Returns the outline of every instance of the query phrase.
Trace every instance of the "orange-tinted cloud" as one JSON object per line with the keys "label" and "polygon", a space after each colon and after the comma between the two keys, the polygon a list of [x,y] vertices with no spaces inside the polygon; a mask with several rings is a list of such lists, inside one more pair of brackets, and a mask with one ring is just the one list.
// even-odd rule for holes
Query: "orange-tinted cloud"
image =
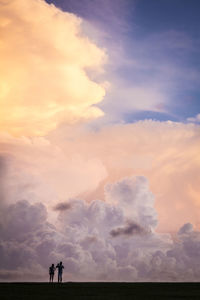
{"label": "orange-tinted cloud", "polygon": [[[97,132],[92,132],[85,134],[73,131],[72,133],[64,131],[65,138],[68,136],[68,142],[64,145],[63,140],[64,136],[54,135],[55,142],[59,144],[59,138],[61,142],[60,146],[67,153],[79,153],[81,148],[81,154],[85,159],[98,158],[106,168],[108,176],[99,187],[98,189],[91,194],[85,194],[86,199],[103,198],[103,186],[108,182],[112,183],[124,177],[134,175],[142,175],[147,177],[149,181],[151,190],[155,196],[155,203],[159,221],[158,229],[162,231],[174,231],[186,222],[191,222],[199,227],[200,189],[199,183],[200,179],[200,156],[199,152],[200,146],[199,129],[199,125],[168,122],[156,122],[149,120],[127,125],[119,125],[107,127]],[[73,134],[73,141],[69,140],[70,134]]]}
{"label": "orange-tinted cloud", "polygon": [[199,150],[200,146],[199,125],[167,122],[144,121],[133,124],[112,126],[104,128],[97,132],[85,130],[81,127],[67,127],[58,129],[47,138],[38,138],[34,139],[22,138],[15,139],[1,136],[1,153],[4,169],[1,179],[5,196],[5,200],[12,203],[21,199],[28,199],[32,202],[40,201],[46,204],[50,209],[60,202],[65,202],[70,197],[81,197],[88,201],[96,199],[104,200],[104,188],[107,183],[113,183],[125,177],[135,175],[142,175],[148,179],[151,191],[155,197],[155,207],[158,214],[158,225],[157,230],[167,232],[176,231],[182,224],[190,222],[199,228],[200,188],[199,184],[200,178],[200,159]]}
{"label": "orange-tinted cloud", "polygon": [[15,135],[43,135],[63,122],[72,123],[85,119],[96,118],[104,113],[94,105],[102,100],[105,92],[103,86],[89,79],[84,69],[89,68],[95,71],[101,70],[106,58],[105,52],[100,49],[81,32],[81,19],[74,15],[69,13],[64,13],[53,5],[49,5],[43,0],[14,0],[0,2],[0,30],[1,34],[0,45],[0,68],[1,72],[0,93],[0,104],[1,108],[0,113],[0,130],[8,132]]}
{"label": "orange-tinted cloud", "polygon": [[15,138],[5,134],[0,136],[0,161],[1,159],[0,171],[2,171],[0,175],[1,191],[3,195],[0,200],[0,204],[3,199],[7,204],[16,202],[26,198],[31,204],[39,201],[46,205],[48,209],[52,210],[57,203],[66,201],[68,198],[76,196],[87,191],[95,190],[101,181],[106,177],[107,173],[105,168],[100,160],[92,157],[87,159],[78,153],[70,153],[66,151],[42,137],[31,138]]}

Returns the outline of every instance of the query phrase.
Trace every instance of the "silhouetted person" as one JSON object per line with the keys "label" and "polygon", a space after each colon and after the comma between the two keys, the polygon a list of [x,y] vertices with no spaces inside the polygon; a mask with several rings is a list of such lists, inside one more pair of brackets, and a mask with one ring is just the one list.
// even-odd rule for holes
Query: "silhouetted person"
{"label": "silhouetted person", "polygon": [[62,264],[62,262],[61,262],[57,264],[56,268],[58,268],[58,282],[62,282],[62,275],[64,267]]}
{"label": "silhouetted person", "polygon": [[52,282],[53,282],[54,277],[54,273],[56,269],[54,266],[54,264],[52,264],[49,268],[49,273],[50,277],[49,281]]}

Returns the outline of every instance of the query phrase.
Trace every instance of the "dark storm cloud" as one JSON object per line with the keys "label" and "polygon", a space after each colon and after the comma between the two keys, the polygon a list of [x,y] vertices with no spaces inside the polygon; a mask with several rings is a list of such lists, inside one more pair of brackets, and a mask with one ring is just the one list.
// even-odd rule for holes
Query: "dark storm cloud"
{"label": "dark storm cloud", "polygon": [[61,202],[57,204],[54,208],[55,211],[65,211],[71,209],[72,205],[69,203],[65,202]]}
{"label": "dark storm cloud", "polygon": [[184,234],[191,233],[193,230],[193,225],[191,223],[187,223],[185,224],[179,229],[178,233],[179,235]]}
{"label": "dark storm cloud", "polygon": [[129,236],[136,235],[141,235],[147,233],[147,231],[141,226],[133,221],[130,222],[129,222],[123,227],[119,227],[115,229],[111,230],[110,234],[111,234],[112,237],[115,237],[123,235]]}

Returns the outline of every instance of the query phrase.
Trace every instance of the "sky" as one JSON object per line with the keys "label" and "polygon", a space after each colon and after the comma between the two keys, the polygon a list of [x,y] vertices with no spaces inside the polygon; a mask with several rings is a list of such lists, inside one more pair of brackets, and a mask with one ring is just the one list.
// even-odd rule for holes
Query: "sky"
{"label": "sky", "polygon": [[92,0],[0,0],[0,7],[0,106],[0,281],[48,281],[48,267],[62,261],[65,267],[63,281],[200,281],[200,275],[200,156],[199,152],[200,144],[200,22],[199,18],[200,4],[198,0]]}

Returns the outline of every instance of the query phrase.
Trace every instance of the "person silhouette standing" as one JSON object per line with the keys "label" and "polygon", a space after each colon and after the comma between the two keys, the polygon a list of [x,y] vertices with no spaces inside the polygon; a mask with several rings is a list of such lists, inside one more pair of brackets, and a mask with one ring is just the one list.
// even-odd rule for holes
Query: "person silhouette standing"
{"label": "person silhouette standing", "polygon": [[53,282],[55,269],[57,269],[53,266],[55,265],[53,263],[49,268],[49,274],[50,276],[49,281],[52,282]]}
{"label": "person silhouette standing", "polygon": [[58,283],[61,282],[62,282],[62,275],[64,267],[62,264],[62,260],[61,262],[57,264],[56,268],[58,268]]}

